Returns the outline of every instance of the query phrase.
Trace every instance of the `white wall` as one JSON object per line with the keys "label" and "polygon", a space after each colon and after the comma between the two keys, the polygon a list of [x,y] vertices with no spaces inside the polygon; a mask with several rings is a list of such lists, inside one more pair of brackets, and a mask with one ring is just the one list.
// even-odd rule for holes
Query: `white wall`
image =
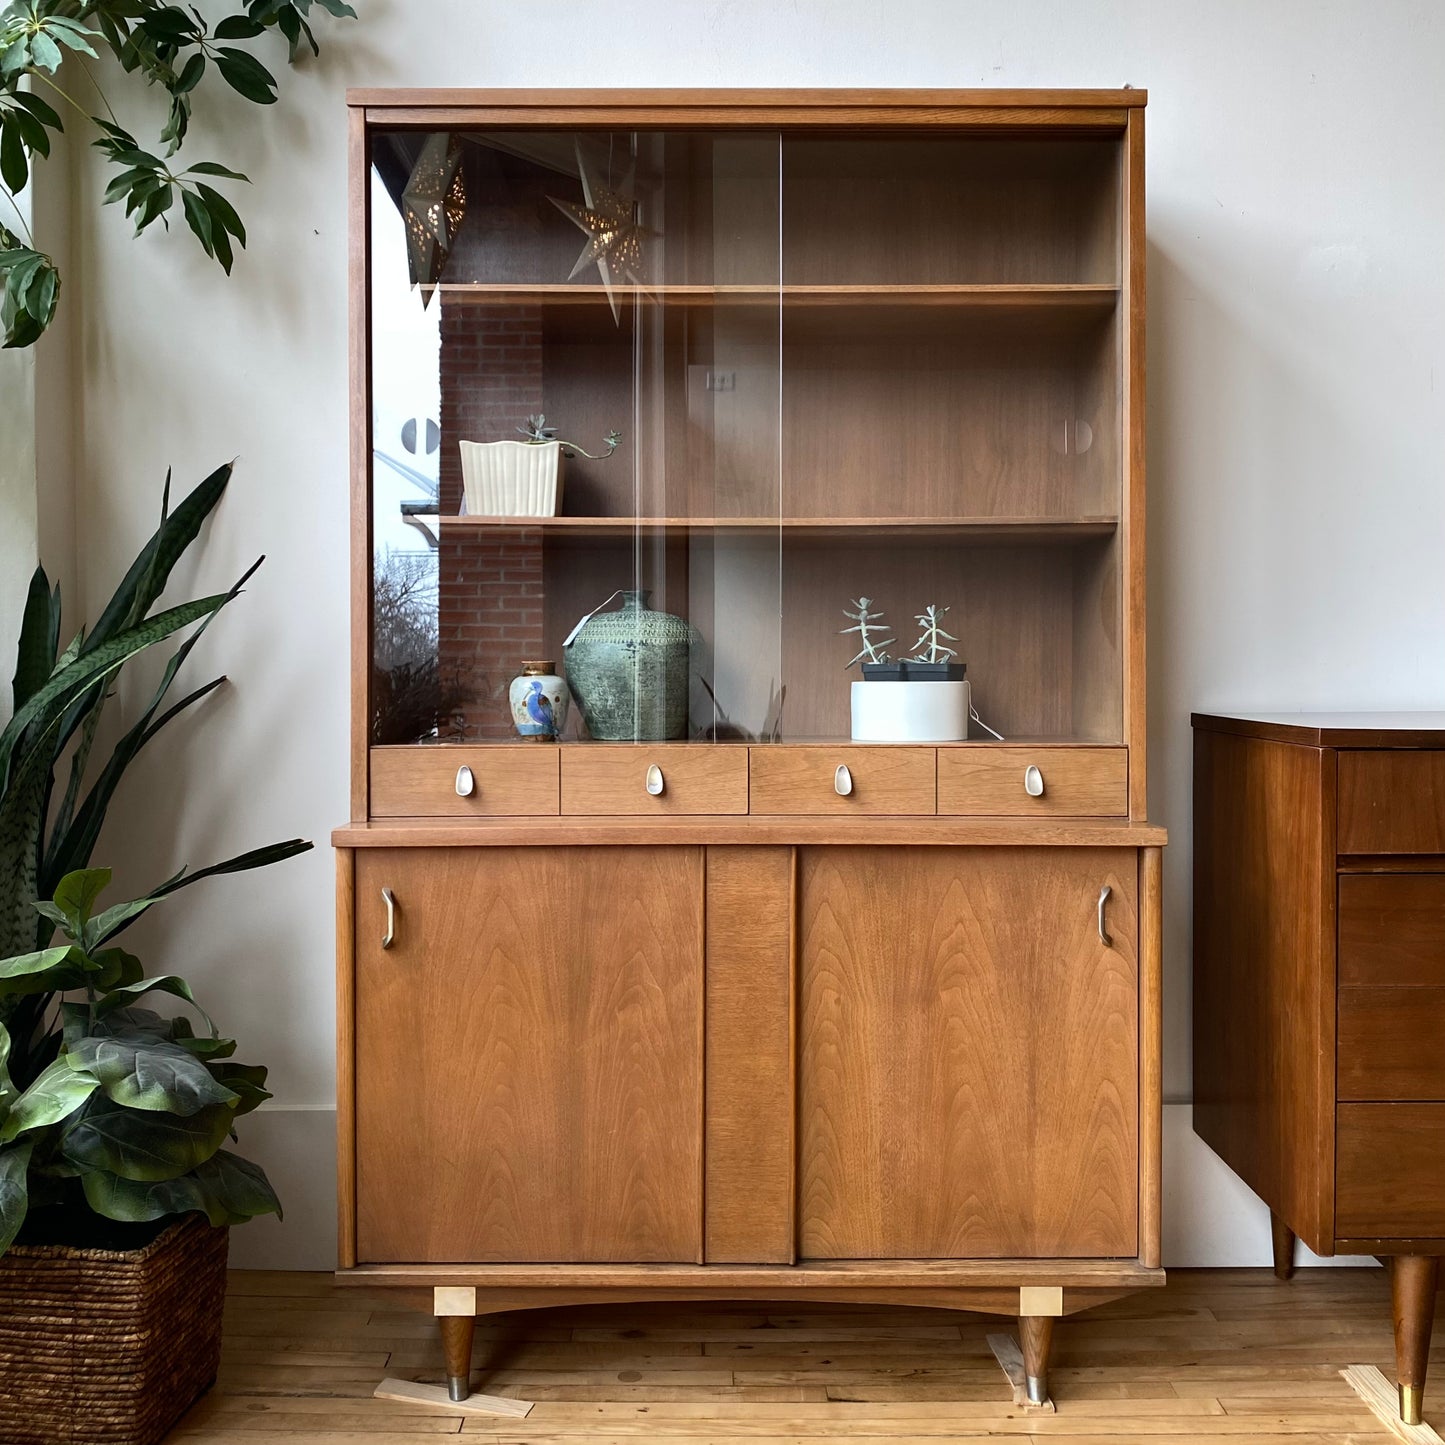
{"label": "white wall", "polygon": [[[1167,856],[1167,1092],[1187,1096],[1191,708],[1445,706],[1445,491],[1439,433],[1445,374],[1445,9],[1423,0],[1017,0],[706,0],[602,6],[575,0],[359,0],[360,23],[323,25],[323,61],[286,76],[281,103],[268,115],[226,100],[196,125],[186,154],[238,164],[256,183],[240,200],[252,239],[228,283],[182,233],[134,240],[118,208],[97,209],[98,163],[85,152],[68,300],[83,304],[77,336],[76,536],[92,610],[149,529],[166,465],[186,484],[235,453],[238,476],[210,534],[197,585],[223,585],[263,550],[269,562],[207,639],[204,664],[230,673],[235,686],[146,762],[100,851],[136,887],[179,865],[301,831],[320,843],[316,853],[265,874],[204,885],[149,921],[140,939],[193,979],[252,1056],[271,1062],[280,1105],[250,1132],[292,1199],[291,1223],[241,1232],[240,1258],[327,1264],[332,1180],[326,1144],[332,1088],[332,903],[328,829],[346,816],[346,382],[344,89],[347,85],[594,86],[1141,86],[1149,88],[1148,134],[1152,811],[1174,834]],[[1259,1262],[1267,1247],[1262,1212],[1189,1133],[1184,1108],[1170,1110],[1168,1253],[1175,1262]]]}

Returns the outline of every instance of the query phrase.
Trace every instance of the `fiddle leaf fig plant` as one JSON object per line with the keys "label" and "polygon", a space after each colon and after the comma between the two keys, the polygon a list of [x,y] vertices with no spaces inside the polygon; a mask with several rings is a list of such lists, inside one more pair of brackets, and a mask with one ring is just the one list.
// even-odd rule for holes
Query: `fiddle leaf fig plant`
{"label": "fiddle leaf fig plant", "polygon": [[[222,1147],[236,1120],[268,1098],[266,1068],[234,1062],[235,1040],[222,1037],[183,979],[174,975],[147,976],[139,959],[109,941],[161,897],[158,893],[97,911],[100,895],[112,880],[109,868],[77,870],[62,878],[52,899],[35,905],[68,942],[0,961],[0,996],[40,999],[51,1023],[37,1049],[49,1061],[24,1089],[16,1085],[10,1069],[12,1035],[0,1024],[0,1256],[8,1249],[33,1211],[63,1210],[121,1222],[143,1222],[199,1211],[215,1225],[235,1224],[282,1209],[261,1168]],[[195,1008],[207,1032],[199,1037],[185,1016],[165,1017],[136,1003],[148,994],[167,994]]]}
{"label": "fiddle leaf fig plant", "polygon": [[[245,247],[245,230],[231,202],[208,180],[247,181],[247,176],[211,160],[176,169],[168,162],[185,141],[197,93],[212,72],[235,92],[256,105],[274,104],[279,84],[270,70],[244,45],[276,29],[286,40],[292,62],[304,46],[320,54],[310,20],[315,9],[337,17],[355,17],[346,0],[233,0],[213,27],[198,10],[155,0],[11,0],[0,9],[0,191],[12,214],[0,226],[0,318],[6,347],[30,346],[52,322],[59,299],[61,280],[53,259],[37,246],[16,199],[29,182],[36,161],[49,158],[53,133],[64,129],[57,99],[68,117],[99,133],[93,143],[118,170],[103,195],[107,204],[124,200],[138,234],[158,219],[168,228],[168,214],[178,200],[184,219],[204,251],[230,273],[235,244]],[[146,149],[124,128],[98,82],[92,65],[105,51],[116,58],[124,75],[167,94],[166,120],[157,137],[163,156]]]}

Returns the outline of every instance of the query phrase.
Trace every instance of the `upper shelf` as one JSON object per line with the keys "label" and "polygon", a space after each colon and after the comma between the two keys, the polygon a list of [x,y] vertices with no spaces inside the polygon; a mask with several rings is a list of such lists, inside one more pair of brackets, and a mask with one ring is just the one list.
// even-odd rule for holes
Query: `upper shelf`
{"label": "upper shelf", "polygon": [[[1116,306],[1120,289],[1114,285],[1083,283],[1076,284],[772,285],[701,285],[669,284],[652,287],[614,286],[618,302],[655,301],[675,305],[733,305],[757,307],[944,307],[986,309],[1081,309],[1107,312]],[[593,303],[610,307],[608,292],[599,284],[444,283],[438,288],[447,300],[466,304],[502,306]]]}
{"label": "upper shelf", "polygon": [[825,538],[836,540],[878,531],[892,539],[914,537],[937,539],[954,538],[982,541],[1072,542],[1113,535],[1119,520],[1113,516],[940,518],[900,517],[848,517],[826,518],[780,517],[601,517],[593,516],[507,517],[466,515],[439,517],[442,528],[539,529],[551,533],[582,537],[623,535],[634,531],[675,534],[707,531],[726,534],[781,532],[794,539]]}

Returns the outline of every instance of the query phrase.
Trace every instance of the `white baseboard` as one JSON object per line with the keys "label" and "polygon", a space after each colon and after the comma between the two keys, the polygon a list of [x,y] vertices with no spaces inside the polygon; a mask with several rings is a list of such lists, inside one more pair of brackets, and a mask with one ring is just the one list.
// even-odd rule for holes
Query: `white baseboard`
{"label": "white baseboard", "polygon": [[[284,1222],[267,1217],[232,1232],[231,1263],[239,1269],[331,1270],[335,1263],[335,1112],[331,1108],[278,1106],[261,1109],[243,1121],[241,1151],[263,1165],[280,1195],[286,1211]],[[1179,1103],[1164,1108],[1163,1260],[1166,1267],[1266,1267],[1272,1262],[1268,1210],[1191,1130],[1191,1106]],[[1323,1260],[1300,1245],[1299,1266],[1367,1264],[1374,1261],[1352,1257]]]}

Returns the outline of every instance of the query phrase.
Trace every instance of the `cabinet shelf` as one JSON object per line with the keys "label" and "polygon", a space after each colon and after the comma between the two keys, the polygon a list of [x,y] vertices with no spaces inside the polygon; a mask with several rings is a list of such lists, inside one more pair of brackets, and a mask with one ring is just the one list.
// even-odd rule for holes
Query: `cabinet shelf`
{"label": "cabinet shelf", "polygon": [[[1000,310],[1076,309],[1108,311],[1116,305],[1120,289],[1114,284],[1077,283],[963,284],[724,285],[664,284],[652,287],[614,286],[613,293],[622,304],[649,300],[671,305],[828,308],[847,307],[942,307]],[[438,287],[445,301],[483,306],[562,305],[594,304],[606,308],[610,306],[608,293],[601,285],[573,283],[537,284],[503,283],[443,283]]]}
{"label": "cabinet shelf", "polygon": [[676,535],[697,532],[740,534],[780,532],[792,539],[856,540],[871,532],[881,532],[891,540],[914,538],[930,540],[958,539],[979,542],[1073,543],[1114,535],[1119,521],[1113,516],[957,518],[871,517],[806,518],[798,517],[590,517],[586,516],[508,517],[464,515],[439,517],[443,530],[458,529],[515,531],[525,529],[572,537],[616,536],[638,531]]}

